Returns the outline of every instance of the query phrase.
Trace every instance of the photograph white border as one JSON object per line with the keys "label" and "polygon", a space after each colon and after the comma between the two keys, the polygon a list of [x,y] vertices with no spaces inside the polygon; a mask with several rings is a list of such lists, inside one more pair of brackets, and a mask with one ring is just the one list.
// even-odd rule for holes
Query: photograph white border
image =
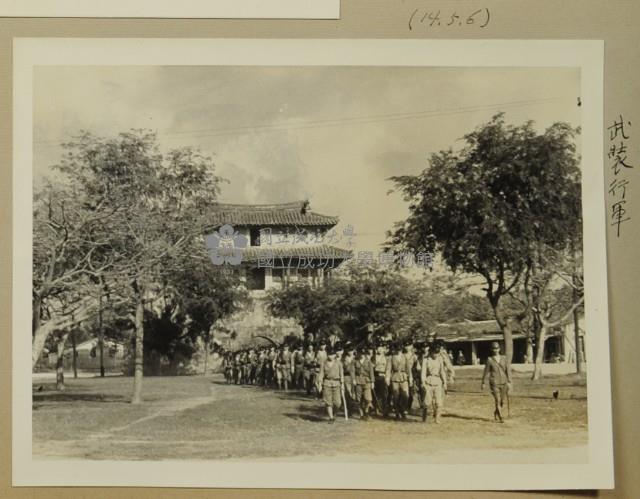
{"label": "photograph white border", "polygon": [[[13,349],[12,353],[13,423],[13,486],[117,486],[370,489],[431,490],[604,489],[613,487],[613,462],[606,245],[606,220],[603,155],[603,42],[594,40],[398,40],[274,39],[110,39],[14,38],[13,127]],[[32,405],[31,336],[25,333],[31,328],[32,242],[33,68],[44,65],[205,65],[352,66],[539,67],[579,67],[581,71],[582,129],[582,188],[584,233],[585,321],[589,330],[589,350],[597,360],[588,363],[588,464],[380,464],[270,461],[105,461],[34,459],[32,455]]]}
{"label": "photograph white border", "polygon": [[0,4],[0,16],[13,17],[54,17],[77,18],[83,17],[126,18],[241,18],[264,19],[340,19],[340,0],[108,0],[3,0]]}

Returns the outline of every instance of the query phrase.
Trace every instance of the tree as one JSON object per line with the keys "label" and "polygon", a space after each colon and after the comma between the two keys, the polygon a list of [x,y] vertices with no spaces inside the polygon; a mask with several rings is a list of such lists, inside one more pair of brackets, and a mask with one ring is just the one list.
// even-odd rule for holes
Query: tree
{"label": "tree", "polygon": [[156,307],[147,307],[145,314],[145,330],[151,332],[145,336],[144,350],[156,353],[168,359],[172,370],[175,372],[176,362],[182,359],[190,359],[199,347],[198,340],[202,340],[205,350],[205,364],[213,338],[211,331],[219,320],[232,314],[247,302],[249,298],[247,291],[240,287],[239,277],[227,268],[213,265],[206,255],[203,244],[194,244],[191,249],[182,253],[173,264],[174,273],[163,275],[162,291],[155,303]]}
{"label": "tree", "polygon": [[207,210],[213,209],[221,179],[213,174],[214,166],[210,159],[189,148],[173,150],[164,155],[160,153],[154,133],[139,130],[121,134],[113,138],[100,138],[84,132],[72,142],[65,145],[67,152],[57,169],[80,195],[86,212],[94,216],[105,211],[110,215],[91,227],[90,237],[82,240],[98,240],[100,251],[93,251],[103,264],[95,275],[108,284],[111,300],[119,298],[131,305],[130,315],[135,331],[135,365],[133,403],[141,403],[144,349],[144,324],[145,308],[161,294],[164,278],[175,271],[193,243],[202,237],[206,224]]}
{"label": "tree", "polygon": [[542,133],[537,133],[531,121],[519,126],[506,125],[503,114],[498,114],[489,122],[464,136],[465,147],[455,153],[452,149],[433,154],[426,169],[417,176],[399,176],[390,178],[409,203],[409,217],[395,225],[389,236],[389,244],[400,249],[440,253],[444,261],[451,269],[481,276],[486,284],[484,291],[504,337],[506,358],[510,369],[513,352],[511,317],[504,310],[503,299],[517,286],[540,247],[561,251],[568,246],[580,216],[580,174],[574,138],[579,131],[563,123],[555,123]]}
{"label": "tree", "polygon": [[392,269],[346,263],[335,272],[332,278],[324,285],[314,289],[306,283],[299,283],[280,290],[270,290],[268,297],[269,308],[272,314],[278,317],[290,317],[296,319],[306,333],[312,333],[315,337],[325,335],[337,329],[341,330],[345,339],[357,342],[366,341],[370,325],[381,331],[390,332],[398,337],[403,335],[400,319],[404,308],[417,304],[418,298],[416,285]]}
{"label": "tree", "polygon": [[[523,311],[522,315],[535,340],[536,349],[532,379],[537,380],[541,378],[545,343],[550,330],[565,323],[570,316],[577,314],[583,303],[584,297],[583,291],[582,276],[577,273],[580,258],[572,250],[574,245],[570,245],[570,251],[561,253],[549,248],[545,253],[541,252],[528,263],[522,282],[512,294],[523,306]],[[579,355],[579,339],[576,345],[576,355]]]}
{"label": "tree", "polygon": [[100,229],[114,214],[114,209],[102,203],[93,203],[76,183],[59,181],[46,183],[34,196],[33,229],[32,333],[32,367],[35,365],[50,334],[56,331],[69,329],[91,316],[98,304],[91,294],[94,286],[92,279],[109,267],[110,262],[101,258],[100,253],[109,243]]}

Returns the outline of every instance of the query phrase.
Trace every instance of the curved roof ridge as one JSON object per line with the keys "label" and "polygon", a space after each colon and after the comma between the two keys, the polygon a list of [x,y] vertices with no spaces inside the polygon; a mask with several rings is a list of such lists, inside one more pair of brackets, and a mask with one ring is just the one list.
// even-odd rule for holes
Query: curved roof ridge
{"label": "curved roof ridge", "polygon": [[242,203],[215,203],[216,207],[223,209],[246,210],[253,211],[266,210],[264,211],[277,210],[292,210],[297,209],[301,210],[307,201],[302,200],[283,203],[256,204]]}

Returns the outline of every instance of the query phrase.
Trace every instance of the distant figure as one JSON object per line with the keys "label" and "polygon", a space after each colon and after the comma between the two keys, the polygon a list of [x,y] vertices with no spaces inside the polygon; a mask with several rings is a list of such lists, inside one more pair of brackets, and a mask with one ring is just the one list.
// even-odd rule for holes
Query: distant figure
{"label": "distant figure", "polygon": [[466,359],[462,350],[459,350],[457,355],[456,364],[459,366],[465,365],[466,361]]}
{"label": "distant figure", "polygon": [[508,398],[511,385],[511,377],[506,364],[506,358],[500,355],[500,345],[496,342],[492,342],[491,347],[491,355],[486,362],[481,384],[481,389],[484,390],[486,377],[489,377],[490,389],[495,401],[494,419],[500,422],[504,422],[504,417],[502,409],[506,399],[509,404]]}

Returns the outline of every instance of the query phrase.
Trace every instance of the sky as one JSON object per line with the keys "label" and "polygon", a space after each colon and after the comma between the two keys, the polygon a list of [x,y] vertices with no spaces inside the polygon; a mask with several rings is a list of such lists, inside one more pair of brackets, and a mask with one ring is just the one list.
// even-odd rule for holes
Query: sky
{"label": "sky", "polygon": [[34,69],[34,177],[36,184],[60,158],[62,150],[58,145],[85,129],[99,136],[112,136],[131,129],[143,128],[157,131],[161,150],[192,145],[213,158],[217,174],[228,180],[222,187],[220,201],[235,203],[275,203],[310,199],[312,211],[340,217],[339,233],[348,225],[354,228],[353,250],[378,252],[394,222],[407,217],[407,206],[398,193],[387,194],[393,187],[389,176],[417,174],[427,167],[429,155],[440,150],[461,147],[460,137],[489,120],[496,113],[504,110],[506,121],[517,125],[532,119],[540,131],[559,120],[580,126],[580,107],[576,106],[580,90],[580,72],[574,68],[316,67],[128,66],[44,66]]}

